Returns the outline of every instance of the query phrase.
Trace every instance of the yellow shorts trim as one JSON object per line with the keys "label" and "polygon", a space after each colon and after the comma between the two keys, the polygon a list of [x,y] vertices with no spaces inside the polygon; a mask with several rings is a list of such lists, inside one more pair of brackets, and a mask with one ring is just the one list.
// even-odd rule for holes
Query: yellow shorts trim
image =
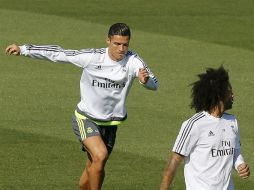
{"label": "yellow shorts trim", "polygon": [[82,141],[86,139],[86,134],[84,126],[84,123],[82,119],[78,118],[76,118],[76,120],[78,124],[79,130],[81,137]]}
{"label": "yellow shorts trim", "polygon": [[[98,125],[108,125],[106,126],[110,125],[108,126],[113,125],[119,125],[123,123],[123,121],[107,121],[103,122],[97,121],[91,119],[92,121]],[[83,115],[77,112],[77,110],[75,110],[75,116],[80,119],[86,119],[88,118]]]}

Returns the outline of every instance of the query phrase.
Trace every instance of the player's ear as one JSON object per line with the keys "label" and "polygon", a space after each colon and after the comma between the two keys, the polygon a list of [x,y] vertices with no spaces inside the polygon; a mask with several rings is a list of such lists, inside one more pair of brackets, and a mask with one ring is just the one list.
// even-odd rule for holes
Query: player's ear
{"label": "player's ear", "polygon": [[109,45],[111,40],[110,39],[108,36],[106,39],[106,43]]}

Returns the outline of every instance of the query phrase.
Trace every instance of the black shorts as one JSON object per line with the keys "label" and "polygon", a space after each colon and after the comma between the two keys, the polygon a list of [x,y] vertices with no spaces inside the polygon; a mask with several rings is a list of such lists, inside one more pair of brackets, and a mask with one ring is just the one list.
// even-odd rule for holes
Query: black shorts
{"label": "black shorts", "polygon": [[86,151],[83,145],[83,141],[88,138],[92,136],[101,136],[107,148],[109,155],[112,151],[115,143],[117,129],[117,125],[105,125],[107,126],[102,125],[98,125],[93,121],[87,118],[85,119],[81,119],[74,116],[72,119],[72,126],[73,130],[77,137],[80,142],[81,142],[83,151]]}

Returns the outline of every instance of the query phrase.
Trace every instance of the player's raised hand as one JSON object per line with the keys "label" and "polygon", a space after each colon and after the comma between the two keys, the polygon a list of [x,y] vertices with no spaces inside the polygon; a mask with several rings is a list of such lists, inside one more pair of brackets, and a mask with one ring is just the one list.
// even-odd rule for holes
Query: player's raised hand
{"label": "player's raised hand", "polygon": [[242,163],[244,164],[241,164],[237,167],[238,173],[239,176],[244,179],[248,178],[250,174],[250,171],[249,167],[246,163]]}
{"label": "player's raised hand", "polygon": [[139,71],[138,75],[139,81],[143,84],[145,84],[149,78],[149,74],[147,70],[144,68],[140,68]]}
{"label": "player's raised hand", "polygon": [[20,55],[20,51],[21,51],[19,47],[20,46],[15,45],[17,44],[14,44],[7,46],[5,50],[5,53],[8,55]]}

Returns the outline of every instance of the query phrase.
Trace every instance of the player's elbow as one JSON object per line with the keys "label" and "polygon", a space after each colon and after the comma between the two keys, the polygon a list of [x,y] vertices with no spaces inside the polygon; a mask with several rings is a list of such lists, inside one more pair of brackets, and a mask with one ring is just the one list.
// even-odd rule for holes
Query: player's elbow
{"label": "player's elbow", "polygon": [[158,81],[153,79],[149,78],[146,84],[145,85],[146,88],[150,90],[156,91],[157,90],[159,85],[158,86]]}
{"label": "player's elbow", "polygon": [[156,84],[155,86],[154,86],[148,89],[155,91],[157,91],[158,87]]}

